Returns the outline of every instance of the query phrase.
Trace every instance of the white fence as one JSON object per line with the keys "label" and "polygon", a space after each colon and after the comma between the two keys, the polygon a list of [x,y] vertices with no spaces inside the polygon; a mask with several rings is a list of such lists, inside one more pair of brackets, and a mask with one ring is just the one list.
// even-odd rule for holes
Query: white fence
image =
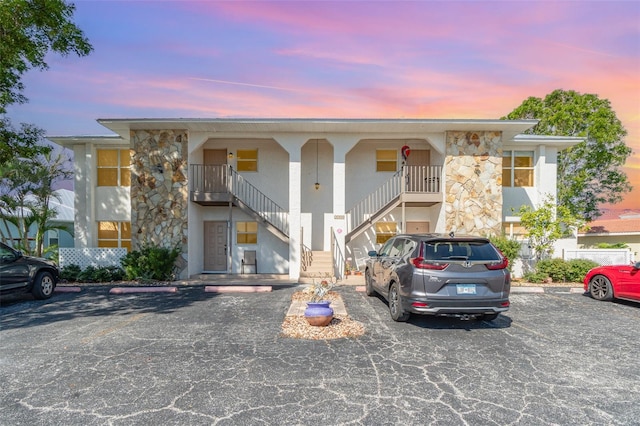
{"label": "white fence", "polygon": [[564,260],[579,259],[586,259],[591,260],[603,266],[608,265],[627,265],[633,262],[633,255],[630,249],[579,249],[575,250],[564,250]]}
{"label": "white fence", "polygon": [[121,266],[120,259],[127,254],[127,248],[59,248],[59,264],[60,268],[71,265],[78,265],[82,270],[90,266],[96,267],[117,266]]}

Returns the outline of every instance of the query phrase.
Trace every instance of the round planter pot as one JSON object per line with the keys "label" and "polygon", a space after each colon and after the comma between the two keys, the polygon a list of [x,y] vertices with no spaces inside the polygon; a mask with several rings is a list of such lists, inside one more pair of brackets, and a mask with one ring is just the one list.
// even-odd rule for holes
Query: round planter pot
{"label": "round planter pot", "polygon": [[318,302],[307,302],[307,307],[304,312],[304,315],[308,323],[313,326],[325,326],[329,324],[333,318],[333,309],[329,306],[331,302],[329,301],[322,301]]}

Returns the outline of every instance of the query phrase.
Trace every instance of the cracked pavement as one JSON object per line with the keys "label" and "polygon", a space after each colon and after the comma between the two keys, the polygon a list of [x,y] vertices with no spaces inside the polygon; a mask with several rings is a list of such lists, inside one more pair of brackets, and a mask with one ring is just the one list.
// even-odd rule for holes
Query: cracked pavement
{"label": "cracked pavement", "polygon": [[364,324],[367,333],[358,339],[311,341],[279,337],[280,327],[291,302],[289,297],[298,287],[283,284],[270,293],[219,294],[205,293],[203,287],[186,287],[173,294],[108,295],[108,287],[90,286],[75,294],[58,294],[44,302],[25,297],[13,299],[4,298],[0,307],[0,425],[119,425],[144,424],[233,425],[305,425],[309,424],[352,425],[539,425],[638,424],[640,417],[639,304],[597,302],[585,296],[560,290],[539,294],[512,294],[510,311],[491,323],[413,316],[408,323],[393,323],[384,302],[348,287],[338,287],[350,316]]}

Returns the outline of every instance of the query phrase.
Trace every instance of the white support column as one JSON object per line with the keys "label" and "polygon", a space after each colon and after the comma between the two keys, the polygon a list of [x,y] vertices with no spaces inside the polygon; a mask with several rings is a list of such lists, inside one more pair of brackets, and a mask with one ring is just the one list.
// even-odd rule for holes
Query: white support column
{"label": "white support column", "polygon": [[74,201],[75,205],[74,226],[74,246],[77,248],[83,248],[92,247],[89,243],[89,239],[91,234],[90,221],[93,205],[91,202],[91,195],[92,189],[89,185],[88,176],[89,166],[88,166],[91,156],[86,152],[90,152],[90,144],[83,145],[75,145],[73,149],[75,161],[74,162]]}
{"label": "white support column", "polygon": [[301,174],[301,164],[299,154],[297,159],[290,159],[289,166],[289,279],[296,280],[300,277],[301,261],[301,243],[300,239],[301,235],[301,194],[300,190]]}
{"label": "white support column", "polygon": [[332,136],[327,140],[334,146],[333,175],[334,188],[333,195],[333,199],[334,213],[338,215],[345,214],[346,210],[346,155],[359,141],[358,137],[352,136],[341,136]]}
{"label": "white support column", "polygon": [[346,154],[358,143],[359,139],[357,136],[345,135],[333,136],[326,139],[334,146],[333,173],[333,210],[334,212],[332,224],[341,253],[345,256],[345,261],[348,256],[346,251],[345,236],[347,232],[346,207]]}
{"label": "white support column", "polygon": [[287,135],[273,137],[289,154],[289,280],[298,280],[300,276],[301,266],[301,178],[301,148],[308,138],[304,137]]}

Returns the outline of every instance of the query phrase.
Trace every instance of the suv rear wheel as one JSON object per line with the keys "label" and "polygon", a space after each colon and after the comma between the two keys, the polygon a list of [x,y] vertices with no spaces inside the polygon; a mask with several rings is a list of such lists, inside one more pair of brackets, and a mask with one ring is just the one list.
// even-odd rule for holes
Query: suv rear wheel
{"label": "suv rear wheel", "polygon": [[399,287],[398,283],[394,282],[389,290],[389,294],[388,298],[389,308],[391,316],[394,321],[403,322],[407,321],[411,313],[405,311],[402,306],[402,303],[400,298]]}
{"label": "suv rear wheel", "polygon": [[47,299],[51,297],[53,293],[55,285],[53,275],[49,272],[44,271],[39,273],[36,277],[33,286],[32,293],[36,299]]}

